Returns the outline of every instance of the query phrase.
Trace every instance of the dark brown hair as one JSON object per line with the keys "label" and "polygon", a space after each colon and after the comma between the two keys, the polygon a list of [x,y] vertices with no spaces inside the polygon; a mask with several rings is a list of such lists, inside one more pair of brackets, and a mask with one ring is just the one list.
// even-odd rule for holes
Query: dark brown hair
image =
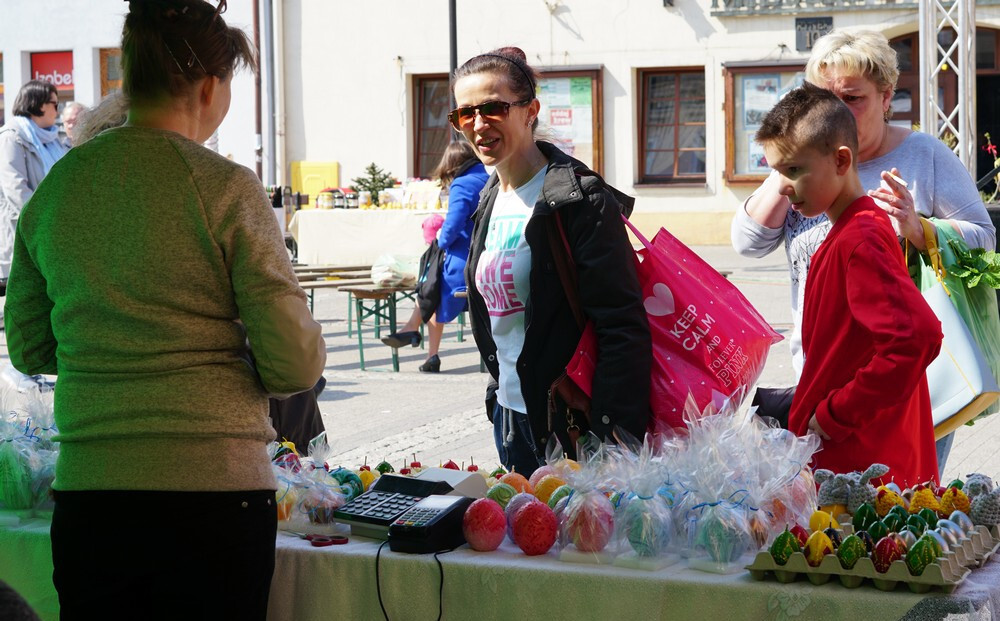
{"label": "dark brown hair", "polygon": [[449,143],[445,150],[439,163],[432,174],[435,178],[439,179],[443,188],[449,186],[454,179],[470,161],[479,161],[471,144],[465,139]]}
{"label": "dark brown hair", "polygon": [[194,83],[208,76],[226,79],[241,65],[256,71],[256,52],[247,35],[241,29],[228,27],[220,15],[226,9],[226,0],[220,0],[217,8],[202,0],[130,0],[122,36],[123,92],[132,103],[185,95]]}
{"label": "dark brown hair", "polygon": [[[452,85],[461,78],[471,75],[482,73],[489,73],[503,76],[508,86],[515,94],[519,101],[535,99],[538,79],[538,73],[528,65],[525,53],[518,47],[509,46],[496,49],[469,59],[455,71],[453,78]],[[532,129],[537,127],[539,119],[535,118]]]}
{"label": "dark brown hair", "polygon": [[35,80],[30,80],[23,85],[16,96],[12,112],[16,116],[28,117],[33,116],[39,117],[43,115],[42,107],[51,101],[52,96],[58,97],[57,88],[52,83]]}
{"label": "dark brown hair", "polygon": [[755,140],[760,144],[773,143],[780,145],[811,148],[821,153],[832,153],[841,146],[848,146],[852,151],[856,163],[858,144],[856,120],[846,105],[832,92],[806,82],[801,87],[791,90],[768,112],[755,136]]}

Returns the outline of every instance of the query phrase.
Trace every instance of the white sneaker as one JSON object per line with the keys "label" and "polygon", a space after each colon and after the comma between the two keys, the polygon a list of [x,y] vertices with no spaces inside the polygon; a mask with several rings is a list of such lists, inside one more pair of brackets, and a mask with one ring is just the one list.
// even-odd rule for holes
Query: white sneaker
{"label": "white sneaker", "polygon": [[54,389],[54,383],[50,381],[43,375],[28,376],[20,372],[11,365],[7,364],[0,373],[0,377],[5,383],[19,392],[24,393],[30,390],[39,390],[43,392]]}

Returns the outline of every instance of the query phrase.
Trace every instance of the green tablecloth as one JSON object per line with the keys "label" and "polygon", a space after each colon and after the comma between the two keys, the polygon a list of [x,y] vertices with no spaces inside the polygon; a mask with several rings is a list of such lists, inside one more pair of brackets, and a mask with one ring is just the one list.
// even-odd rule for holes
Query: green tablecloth
{"label": "green tablecloth", "polygon": [[[20,594],[44,621],[57,621],[59,617],[58,597],[52,582],[53,567],[51,557],[51,547],[49,534],[50,520],[35,518],[21,521],[18,527],[0,527],[0,578]],[[0,520],[7,519],[13,512],[0,511]]]}

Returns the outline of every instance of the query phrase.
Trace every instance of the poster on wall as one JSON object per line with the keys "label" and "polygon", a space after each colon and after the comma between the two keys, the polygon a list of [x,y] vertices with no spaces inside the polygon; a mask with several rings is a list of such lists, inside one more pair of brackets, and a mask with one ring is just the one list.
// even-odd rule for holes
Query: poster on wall
{"label": "poster on wall", "polygon": [[766,174],[771,171],[765,157],[763,146],[754,140],[755,131],[747,132],[746,141],[748,145],[747,162],[747,172],[752,173],[762,173]]}
{"label": "poster on wall", "polygon": [[565,152],[590,167],[594,168],[594,118],[595,96],[592,78],[588,76],[562,76],[558,77],[544,77],[539,80],[537,94],[540,103],[538,137],[550,141]]}
{"label": "poster on wall", "polygon": [[61,52],[42,52],[30,54],[31,72],[31,79],[51,83],[60,91],[72,91],[74,87],[73,78],[73,54],[70,50]]}
{"label": "poster on wall", "polygon": [[743,77],[744,107],[745,115],[744,124],[746,128],[754,128],[758,127],[767,113],[779,100],[780,75],[755,75]]}

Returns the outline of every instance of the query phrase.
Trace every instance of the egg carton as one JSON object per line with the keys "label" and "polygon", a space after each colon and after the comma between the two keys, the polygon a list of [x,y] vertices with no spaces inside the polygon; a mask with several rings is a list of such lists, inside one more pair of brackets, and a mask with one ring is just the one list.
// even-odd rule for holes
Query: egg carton
{"label": "egg carton", "polygon": [[936,589],[946,593],[952,593],[972,571],[964,567],[945,557],[927,566],[919,577],[910,573],[903,560],[894,561],[885,573],[876,572],[873,561],[868,557],[859,559],[853,568],[849,570],[842,567],[838,558],[833,554],[826,555],[817,567],[810,566],[802,552],[794,552],[783,566],[777,565],[768,551],[759,551],[752,564],[746,567],[754,579],[763,580],[771,573],[780,583],[791,583],[803,575],[814,585],[823,585],[836,577],[845,588],[856,588],[870,580],[876,588],[885,591],[892,591],[901,583],[905,583],[912,592],[920,594]]}
{"label": "egg carton", "polygon": [[[978,525],[975,529],[962,538],[958,545],[951,546],[951,551],[944,556],[965,567],[975,568],[983,566],[1000,547],[1000,533],[997,525],[989,527]],[[845,515],[846,523],[842,522],[840,530],[844,537],[854,533],[854,529],[850,521],[850,516]]]}

